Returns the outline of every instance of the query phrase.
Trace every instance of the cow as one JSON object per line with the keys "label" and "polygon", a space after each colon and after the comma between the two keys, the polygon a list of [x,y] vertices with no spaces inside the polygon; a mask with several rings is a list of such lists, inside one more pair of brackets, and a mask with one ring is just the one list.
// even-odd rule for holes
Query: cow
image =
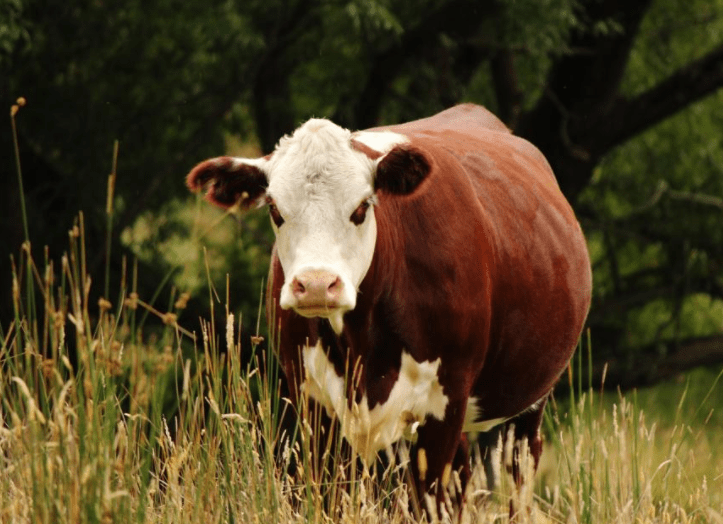
{"label": "cow", "polygon": [[486,431],[501,424],[514,425],[515,441],[527,440],[536,467],[542,451],[540,429],[545,402],[576,347],[591,301],[591,269],[584,234],[545,157],[529,142],[512,134],[492,113],[479,105],[461,104],[430,117],[406,123],[352,132],[324,119],[311,119],[280,141],[271,155],[255,159],[220,157],[200,162],[187,176],[187,186],[222,208],[268,206],[275,237],[267,289],[267,314],[278,331],[278,354],[294,403],[304,394],[339,422],[341,434],[360,458],[370,465],[380,453],[405,437],[413,440],[409,454],[412,484],[418,494],[441,494],[455,470],[464,486],[470,478],[468,431]]}

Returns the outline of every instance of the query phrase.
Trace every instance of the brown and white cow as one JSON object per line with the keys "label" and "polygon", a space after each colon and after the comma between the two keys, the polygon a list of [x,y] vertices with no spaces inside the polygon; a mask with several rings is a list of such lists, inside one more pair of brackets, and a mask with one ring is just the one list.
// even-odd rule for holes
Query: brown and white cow
{"label": "brown and white cow", "polygon": [[[535,462],[541,454],[540,424],[547,397],[570,358],[579,337],[591,300],[591,271],[584,235],[545,158],[532,144],[511,134],[500,120],[483,108],[467,103],[415,122],[351,133],[325,119],[311,119],[289,136],[282,138],[272,155],[257,159],[221,157],[200,163],[188,174],[187,183],[192,191],[206,190],[206,198],[215,205],[249,207],[268,204],[276,238],[267,293],[267,313],[278,322],[280,359],[292,392],[307,394],[340,421],[343,436],[366,463],[402,437],[417,433],[410,460],[417,489],[423,493],[449,482],[451,469],[459,470],[463,483],[470,476],[466,431],[484,431],[505,422],[514,421],[516,439],[528,439]],[[355,370],[355,380],[344,380],[349,370]]]}

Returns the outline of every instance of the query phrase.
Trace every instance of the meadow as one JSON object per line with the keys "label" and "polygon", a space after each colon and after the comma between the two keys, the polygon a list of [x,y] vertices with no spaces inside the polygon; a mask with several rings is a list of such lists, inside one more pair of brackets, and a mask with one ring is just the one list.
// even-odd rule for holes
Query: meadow
{"label": "meadow", "polygon": [[[178,322],[189,296],[173,292],[166,298],[146,301],[135,292],[136,271],[131,263],[115,299],[91,299],[93,286],[104,277],[87,273],[82,214],[77,226],[70,230],[70,248],[56,267],[49,255],[37,264],[26,243],[11,275],[15,319],[0,332],[0,523],[220,522],[253,523],[331,522],[402,523],[424,521],[507,522],[510,497],[520,509],[519,522],[592,523],[723,523],[723,391],[718,370],[699,370],[650,389],[623,393],[603,392],[600,384],[591,384],[588,364],[592,335],[587,337],[564,378],[570,392],[549,404],[545,422],[546,446],[536,479],[517,491],[507,474],[509,453],[500,444],[491,459],[500,480],[489,490],[482,465],[477,457],[464,509],[423,516],[413,510],[426,501],[415,501],[403,482],[406,466],[403,457],[371,472],[339,459],[338,449],[311,450],[311,424],[281,424],[282,413],[295,409],[280,395],[278,369],[257,344],[266,336],[272,349],[274,340],[264,333],[242,338],[238,316],[227,308],[235,286],[227,278],[226,289],[219,292],[209,283],[210,310],[225,308],[225,326],[202,320]],[[326,473],[318,479],[310,476],[312,461],[326,460]],[[251,364],[240,361],[241,347],[255,353]],[[220,352],[221,340],[234,351]]]}

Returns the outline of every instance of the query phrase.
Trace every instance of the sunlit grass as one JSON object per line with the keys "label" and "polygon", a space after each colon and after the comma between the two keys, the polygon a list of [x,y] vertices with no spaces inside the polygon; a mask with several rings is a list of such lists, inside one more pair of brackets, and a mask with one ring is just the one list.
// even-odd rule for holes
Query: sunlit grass
{"label": "sunlit grass", "polygon": [[548,426],[552,435],[540,476],[541,505],[561,522],[718,522],[723,508],[723,468],[718,450],[712,447],[705,428],[682,423],[672,426],[670,420],[650,420],[638,406],[637,395],[619,396],[615,402],[589,393],[582,397],[573,412],[563,415],[568,420],[561,422],[559,413],[554,415]]}
{"label": "sunlit grass", "polygon": [[[405,464],[402,458],[384,470],[369,472],[341,461],[338,443],[316,452],[312,447],[313,424],[280,426],[281,412],[295,409],[278,394],[278,369],[271,365],[259,367],[240,362],[240,345],[254,342],[239,340],[240,327],[229,311],[224,327],[205,321],[197,328],[179,326],[176,319],[185,302],[171,298],[168,312],[149,307],[157,321],[140,328],[138,320],[145,302],[134,293],[132,283],[123,282],[114,303],[106,299],[89,304],[91,280],[84,265],[81,227],[71,230],[69,251],[56,269],[50,261],[38,268],[33,260],[19,260],[18,268],[32,267],[31,273],[17,273],[13,279],[15,321],[2,329],[0,397],[0,522],[415,522],[413,498],[404,484]],[[487,491],[482,465],[476,465],[461,522],[506,522],[510,497],[517,501],[519,521],[554,522],[722,522],[723,465],[719,451],[722,437],[715,374],[695,375],[695,384],[682,382],[649,392],[611,395],[580,388],[575,371],[572,375],[575,400],[551,404],[546,422],[547,443],[537,480],[518,493],[506,473],[510,454],[501,446],[493,456],[501,479],[492,494]],[[32,278],[42,300],[28,301],[22,296],[26,278]],[[225,354],[219,351],[220,336],[235,350]],[[311,474],[319,460],[326,461],[324,473]],[[256,362],[268,358],[262,351],[256,351]],[[26,308],[36,303],[38,310],[29,315]]]}

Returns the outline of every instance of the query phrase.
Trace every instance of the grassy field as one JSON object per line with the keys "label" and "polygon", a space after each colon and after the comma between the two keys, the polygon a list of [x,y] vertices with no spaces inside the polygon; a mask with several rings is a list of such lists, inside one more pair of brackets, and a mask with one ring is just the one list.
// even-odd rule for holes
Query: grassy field
{"label": "grassy field", "polygon": [[[187,296],[168,296],[166,308],[148,304],[134,292],[133,277],[122,283],[116,301],[90,301],[91,276],[86,273],[81,228],[71,231],[71,248],[57,268],[48,262],[38,265],[25,253],[13,277],[14,322],[0,330],[0,523],[181,522],[289,523],[294,522],[417,522],[407,488],[397,480],[406,474],[403,459],[374,474],[335,461],[337,449],[311,454],[308,424],[282,430],[278,422],[282,411],[292,408],[277,394],[278,380],[272,368],[267,375],[239,362],[239,349],[259,340],[239,340],[240,330],[232,312],[226,311],[226,325],[177,323]],[[462,515],[461,522],[506,522],[510,496],[517,502],[520,522],[603,523],[723,522],[723,395],[718,371],[702,370],[650,390],[616,395],[576,386],[574,398],[549,404],[546,420],[546,448],[537,478],[518,494],[505,472],[508,454],[502,445],[492,459],[501,481],[489,492],[481,464],[476,464]],[[311,461],[321,454],[330,466],[323,478],[311,478]],[[238,351],[219,354],[219,336]],[[575,383],[584,366],[574,364],[568,379]],[[225,304],[211,292],[211,307],[222,308]],[[298,437],[289,445],[289,433]]]}

